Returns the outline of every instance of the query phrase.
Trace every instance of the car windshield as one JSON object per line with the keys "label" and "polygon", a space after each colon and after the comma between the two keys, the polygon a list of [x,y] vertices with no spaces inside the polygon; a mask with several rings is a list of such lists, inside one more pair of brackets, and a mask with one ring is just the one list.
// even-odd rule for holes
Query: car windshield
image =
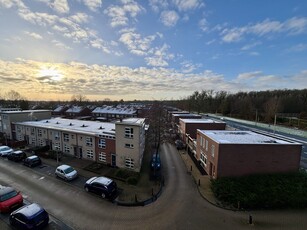
{"label": "car windshield", "polygon": [[68,168],[64,170],[65,174],[71,173],[71,172],[75,170],[71,167],[68,167]]}
{"label": "car windshield", "polygon": [[45,219],[46,217],[46,213],[45,211],[41,211],[41,212],[29,220],[29,223],[34,224],[34,225],[39,223],[41,221]]}
{"label": "car windshield", "polygon": [[1,151],[5,151],[9,150],[9,147],[5,147],[1,149]]}
{"label": "car windshield", "polygon": [[11,192],[10,192],[6,194],[0,196],[0,202],[2,202],[12,198],[13,197],[14,197],[18,194],[17,191],[13,191]]}

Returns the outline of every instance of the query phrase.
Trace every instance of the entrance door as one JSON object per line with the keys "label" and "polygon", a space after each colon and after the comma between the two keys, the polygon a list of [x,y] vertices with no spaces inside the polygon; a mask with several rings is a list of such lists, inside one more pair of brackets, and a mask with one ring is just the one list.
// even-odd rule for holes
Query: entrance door
{"label": "entrance door", "polygon": [[116,165],[116,156],[117,155],[113,154],[111,156],[111,166],[115,167]]}
{"label": "entrance door", "polygon": [[82,153],[83,155],[82,150],[82,148],[80,146],[79,151],[79,157],[81,160],[82,157]]}

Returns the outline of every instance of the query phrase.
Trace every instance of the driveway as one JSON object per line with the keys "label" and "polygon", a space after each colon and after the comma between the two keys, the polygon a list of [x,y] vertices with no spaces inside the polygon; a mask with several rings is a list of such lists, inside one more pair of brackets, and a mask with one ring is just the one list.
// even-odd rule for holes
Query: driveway
{"label": "driveway", "polygon": [[175,147],[170,144],[166,143],[161,145],[161,156],[163,164],[163,169],[165,177],[165,185],[161,196],[156,202],[144,207],[125,207],[117,206],[108,201],[94,195],[88,194],[82,189],[59,180],[53,176],[47,176],[22,165],[0,159],[0,183],[5,182],[18,189],[31,201],[37,202],[46,208],[48,212],[76,229],[248,229],[252,228],[261,229],[305,229],[307,222],[306,211],[260,211],[251,213],[255,224],[252,226],[248,224],[248,218],[250,213],[229,211],[218,208],[205,201],[198,193],[197,188],[180,157]]}

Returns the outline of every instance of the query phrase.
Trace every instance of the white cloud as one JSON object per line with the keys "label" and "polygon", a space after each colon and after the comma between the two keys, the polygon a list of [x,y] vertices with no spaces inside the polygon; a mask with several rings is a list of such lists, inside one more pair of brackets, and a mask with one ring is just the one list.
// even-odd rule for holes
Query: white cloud
{"label": "white cloud", "polygon": [[72,48],[57,40],[52,40],[52,42],[55,46],[60,48],[63,49],[67,50],[71,50]]}
{"label": "white cloud", "polygon": [[172,27],[176,25],[178,20],[179,20],[179,18],[178,14],[174,11],[163,11],[161,14],[160,19],[161,21],[165,26]]}
{"label": "white cloud", "polygon": [[254,43],[247,44],[240,49],[244,51],[246,50],[249,50],[257,46],[262,44],[262,43],[258,41],[256,42],[252,42]]}
{"label": "white cloud", "polygon": [[203,65],[199,64],[194,64],[190,61],[183,61],[181,64],[182,68],[181,66],[181,71],[184,73],[190,73],[194,71]]}
{"label": "white cloud", "polygon": [[209,29],[207,20],[204,18],[200,20],[199,23],[200,29],[205,32],[209,31],[207,30]]}
{"label": "white cloud", "polygon": [[77,13],[73,15],[72,14],[69,18],[73,20],[74,22],[79,23],[87,23],[89,18],[89,16],[87,14],[83,13],[79,13],[81,12]]}
{"label": "white cloud", "polygon": [[305,43],[301,43],[296,45],[295,45],[291,47],[288,49],[287,48],[287,52],[302,52],[306,50],[307,50],[307,44]]}
{"label": "white cloud", "polygon": [[201,7],[205,6],[203,2],[200,0],[172,0],[172,1],[177,7],[180,11],[184,11],[191,10]]}
{"label": "white cloud", "polygon": [[85,5],[92,11],[96,12],[102,5],[102,1],[100,0],[83,0],[84,5]]}
{"label": "white cloud", "polygon": [[108,49],[106,44],[105,41],[99,38],[98,39],[92,40],[90,42],[91,46],[95,48],[99,49],[108,54],[110,54],[111,53],[109,49]]}
{"label": "white cloud", "polygon": [[230,29],[226,28],[221,32],[223,42],[236,42],[242,40],[244,37],[244,35],[250,34],[258,36],[273,35],[279,33],[285,33],[289,35],[295,35],[307,32],[307,18],[305,17],[297,18],[299,17],[293,17],[283,22],[275,21],[268,19],[258,23],[254,24],[250,24],[246,26],[240,27],[235,27]]}
{"label": "white cloud", "polygon": [[260,71],[255,71],[253,72],[248,72],[239,74],[236,79],[239,81],[245,80],[249,80],[254,79],[262,75],[262,72]]}
{"label": "white cloud", "polygon": [[111,24],[110,22],[111,27],[124,26],[128,25],[129,19],[129,17],[133,19],[135,19],[137,15],[146,10],[140,5],[134,1],[126,1],[122,3],[124,4],[122,5],[112,5],[107,8],[104,12],[106,14],[111,18]]}
{"label": "white cloud", "polygon": [[145,60],[149,66],[161,67],[165,67],[169,65],[167,61],[170,60],[174,59],[174,55],[168,52],[169,46],[165,44],[160,47],[156,47],[150,50],[149,52],[149,56],[146,57]]}
{"label": "white cloud", "polygon": [[149,4],[153,11],[156,12],[160,12],[158,11],[162,10],[166,9],[169,5],[167,0],[149,0]]}
{"label": "white cloud", "polygon": [[40,40],[38,39],[42,39],[44,38],[40,35],[36,33],[32,32],[25,31],[24,33],[31,37]]}
{"label": "white cloud", "polygon": [[54,0],[54,2],[49,4],[51,5],[51,6],[56,12],[61,13],[68,13],[70,9],[69,10],[69,6],[67,0]]}

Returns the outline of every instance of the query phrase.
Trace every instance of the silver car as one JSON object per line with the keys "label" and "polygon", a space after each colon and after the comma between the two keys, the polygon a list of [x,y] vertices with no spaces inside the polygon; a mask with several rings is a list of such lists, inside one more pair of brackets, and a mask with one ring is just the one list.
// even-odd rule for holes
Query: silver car
{"label": "silver car", "polygon": [[8,155],[9,154],[13,152],[13,149],[7,146],[0,146],[0,156],[4,156],[3,157]]}
{"label": "silver car", "polygon": [[78,175],[77,171],[72,167],[68,165],[64,165],[66,164],[62,165],[61,165],[56,168],[55,173],[56,176],[68,181],[75,179]]}

